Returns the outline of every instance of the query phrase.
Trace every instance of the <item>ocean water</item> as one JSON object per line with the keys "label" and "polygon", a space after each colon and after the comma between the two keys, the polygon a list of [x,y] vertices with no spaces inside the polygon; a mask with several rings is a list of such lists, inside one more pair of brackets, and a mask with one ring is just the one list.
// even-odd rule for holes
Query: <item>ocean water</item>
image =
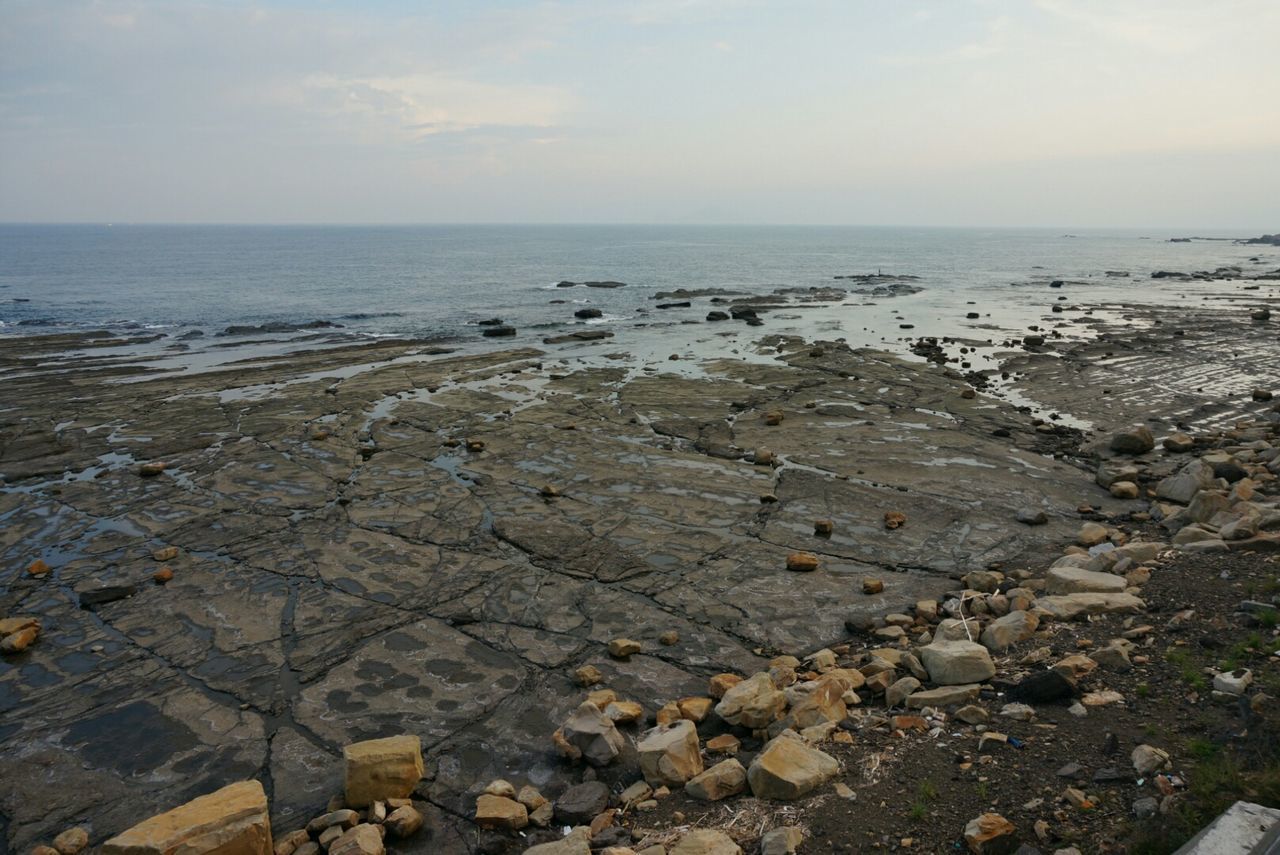
{"label": "ocean water", "polygon": [[[879,272],[917,275],[926,291],[966,291],[984,301],[998,300],[1021,284],[1046,278],[1098,279],[1104,270],[1132,271],[1130,280],[1103,280],[1114,293],[1138,299],[1157,285],[1149,277],[1153,270],[1213,269],[1222,264],[1243,264],[1267,250],[1273,263],[1280,255],[1267,248],[1218,242],[1166,243],[1166,233],[1115,231],[1074,233],[1040,230],[697,226],[418,226],[364,227],[0,225],[0,331],[6,334],[137,325],[172,330],[199,328],[211,333],[233,324],[330,320],[354,332],[424,336],[467,335],[475,321],[497,315],[518,326],[541,327],[572,319],[571,306],[593,305],[619,321],[651,307],[655,290],[720,287],[766,294],[774,288],[841,285],[833,276]],[[622,289],[554,289],[557,281],[618,280],[628,284]]]}

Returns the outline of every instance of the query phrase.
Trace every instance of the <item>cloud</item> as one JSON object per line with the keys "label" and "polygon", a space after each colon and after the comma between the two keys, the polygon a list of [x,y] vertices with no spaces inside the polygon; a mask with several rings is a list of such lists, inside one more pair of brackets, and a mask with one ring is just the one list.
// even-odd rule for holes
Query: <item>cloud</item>
{"label": "cloud", "polygon": [[527,128],[554,128],[574,104],[574,98],[563,88],[530,84],[495,84],[435,73],[419,73],[406,75],[361,77],[314,73],[276,93],[296,109],[344,120],[348,128],[368,142],[420,140],[426,137],[484,129]]}

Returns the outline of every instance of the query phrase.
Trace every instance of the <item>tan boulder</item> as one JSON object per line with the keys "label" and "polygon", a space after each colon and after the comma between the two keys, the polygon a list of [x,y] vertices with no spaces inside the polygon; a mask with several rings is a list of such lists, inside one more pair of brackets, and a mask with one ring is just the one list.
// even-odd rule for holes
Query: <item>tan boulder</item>
{"label": "tan boulder", "polygon": [[835,776],[839,770],[839,763],[827,754],[806,744],[791,732],[787,732],[768,743],[752,762],[748,771],[748,780],[753,794],[758,798],[793,800],[801,797]]}
{"label": "tan boulder", "polygon": [[475,823],[483,828],[513,831],[521,829],[528,825],[528,812],[526,807],[515,799],[483,793],[476,799]]}
{"label": "tan boulder", "polygon": [[936,642],[920,650],[923,664],[933,682],[939,685],[950,685],[980,683],[994,676],[995,668],[986,647],[969,641]]}
{"label": "tan boulder", "polygon": [[847,707],[841,698],[847,690],[840,680],[821,680],[815,688],[793,705],[791,712],[799,729],[829,722],[840,722],[848,715]]}
{"label": "tan boulder", "polygon": [[331,843],[328,851],[329,855],[384,855],[385,851],[383,840],[384,831],[382,827],[374,824],[363,823],[348,830]]}
{"label": "tan boulder", "polygon": [[792,571],[801,572],[811,572],[817,570],[820,565],[820,559],[816,555],[806,552],[796,552],[788,555],[786,562],[787,569]]}
{"label": "tan boulder", "polygon": [[729,688],[715,708],[716,713],[729,724],[755,729],[764,728],[778,718],[786,704],[785,695],[777,689],[769,674],[762,672]]}
{"label": "tan boulder", "polygon": [[728,673],[722,673],[714,676],[709,680],[708,693],[713,699],[719,700],[723,697],[726,691],[744,680],[740,675]]}
{"label": "tan boulder", "polygon": [[582,703],[557,732],[563,745],[561,749],[572,758],[581,757],[592,765],[599,766],[607,765],[619,754],[625,743],[624,738],[609,718],[602,714],[599,708],[590,703]]}
{"label": "tan boulder", "polygon": [[692,721],[682,719],[669,725],[661,725],[646,732],[637,745],[637,752],[642,774],[649,784],[656,787],[663,785],[673,786],[682,785],[703,771],[703,766],[696,727]]}
{"label": "tan boulder", "polygon": [[273,851],[267,799],[261,784],[257,780],[235,783],[144,821],[102,844],[101,855],[193,855],[210,852],[219,855],[270,855]]}
{"label": "tan boulder", "polygon": [[419,737],[415,735],[399,735],[354,743],[344,747],[345,773],[345,798],[347,806],[355,808],[367,807],[374,802],[391,798],[404,798],[409,797],[423,775],[424,768]]}
{"label": "tan boulder", "polygon": [[737,759],[727,759],[709,768],[686,782],[685,790],[688,795],[694,798],[707,801],[715,801],[744,792],[746,785],[746,770]]}
{"label": "tan boulder", "polygon": [[60,855],[77,855],[89,845],[89,837],[87,831],[81,827],[74,827],[64,831],[55,837],[52,847],[57,850]]}
{"label": "tan boulder", "polygon": [[669,855],[742,855],[742,850],[728,835],[721,831],[710,829],[698,829],[686,833],[669,851]]}

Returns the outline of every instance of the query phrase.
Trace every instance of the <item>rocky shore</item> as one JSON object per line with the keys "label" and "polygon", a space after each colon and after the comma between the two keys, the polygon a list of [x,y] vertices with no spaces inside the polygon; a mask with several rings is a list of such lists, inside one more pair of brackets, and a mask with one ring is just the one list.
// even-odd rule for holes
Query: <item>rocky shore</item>
{"label": "rocky shore", "polygon": [[[152,817],[246,780],[262,790],[231,799],[248,851],[305,852],[636,852],[980,851],[1121,849],[1147,818],[1180,815],[1205,760],[1174,725],[1201,734],[1210,719],[1217,753],[1273,734],[1279,415],[1271,399],[1280,353],[1265,291],[1244,306],[1071,308],[1017,341],[924,341],[924,360],[766,332],[735,354],[640,365],[625,352],[579,355],[582,339],[471,354],[404,341],[344,345],[191,374],[154,374],[114,355],[112,337],[35,337],[0,341],[6,400],[0,432],[0,635],[0,831],[11,850],[100,848]],[[422,770],[404,794],[352,799],[350,746],[401,735],[418,741]],[[1079,324],[1089,335],[1062,337],[1055,324]]]}

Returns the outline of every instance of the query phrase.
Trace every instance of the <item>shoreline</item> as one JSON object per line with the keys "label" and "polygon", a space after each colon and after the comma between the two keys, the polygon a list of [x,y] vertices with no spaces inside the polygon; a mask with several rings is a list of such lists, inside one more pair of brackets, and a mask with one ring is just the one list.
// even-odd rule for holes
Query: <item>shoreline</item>
{"label": "shoreline", "polygon": [[[464,835],[477,786],[512,775],[555,791],[570,781],[547,741],[579,697],[571,672],[591,663],[621,695],[648,702],[701,693],[716,672],[752,673],[777,652],[801,656],[848,639],[846,625],[944,593],[962,574],[994,564],[1039,564],[1076,533],[1080,495],[1090,494],[1101,516],[1132,514],[1133,502],[1096,495],[1079,432],[1046,417],[1057,410],[1104,434],[1152,417],[1168,433],[1181,422],[1204,430],[1251,407],[1238,399],[1257,377],[1277,376],[1275,334],[1267,322],[1240,325],[1242,307],[1079,306],[1082,334],[1019,343],[1007,335],[982,346],[982,367],[1046,416],[1039,424],[1013,402],[975,390],[958,368],[973,340],[940,341],[946,364],[789,334],[786,318],[738,334],[727,350],[717,328],[673,325],[641,350],[627,337],[565,346],[414,354],[423,343],[376,343],[274,356],[205,373],[140,374],[135,360],[70,356],[50,365],[37,340],[0,338],[0,367],[20,406],[1,411],[5,573],[0,612],[40,615],[42,639],[0,674],[0,753],[18,770],[0,796],[11,844],[23,847],[85,817],[98,840],[229,776],[266,774],[275,824],[287,831],[317,813],[331,794],[343,743],[405,729],[422,735],[431,774],[424,788],[441,834]],[[103,760],[103,740],[148,757],[148,785],[125,760]],[[603,644],[622,635],[646,644],[625,666],[603,655]],[[1161,390],[1158,374],[1195,368],[1206,385]],[[800,575],[785,568],[794,550],[817,554],[822,569]],[[1212,371],[1214,346],[1230,334],[1237,349]],[[1105,355],[1126,343],[1149,359],[1128,361]],[[1015,517],[1043,509],[1048,523],[1028,528]],[[884,593],[862,594],[863,576],[880,578]],[[1129,389],[1104,406],[1101,383]],[[163,461],[164,473],[141,479],[139,465]],[[149,581],[161,564],[175,574],[164,586]],[[36,578],[25,570],[38,557],[53,569]],[[812,534],[818,519],[834,521],[829,539]],[[905,513],[906,525],[885,529],[887,512]],[[158,562],[152,554],[172,545],[178,555]],[[164,745],[146,754],[140,732]]]}

